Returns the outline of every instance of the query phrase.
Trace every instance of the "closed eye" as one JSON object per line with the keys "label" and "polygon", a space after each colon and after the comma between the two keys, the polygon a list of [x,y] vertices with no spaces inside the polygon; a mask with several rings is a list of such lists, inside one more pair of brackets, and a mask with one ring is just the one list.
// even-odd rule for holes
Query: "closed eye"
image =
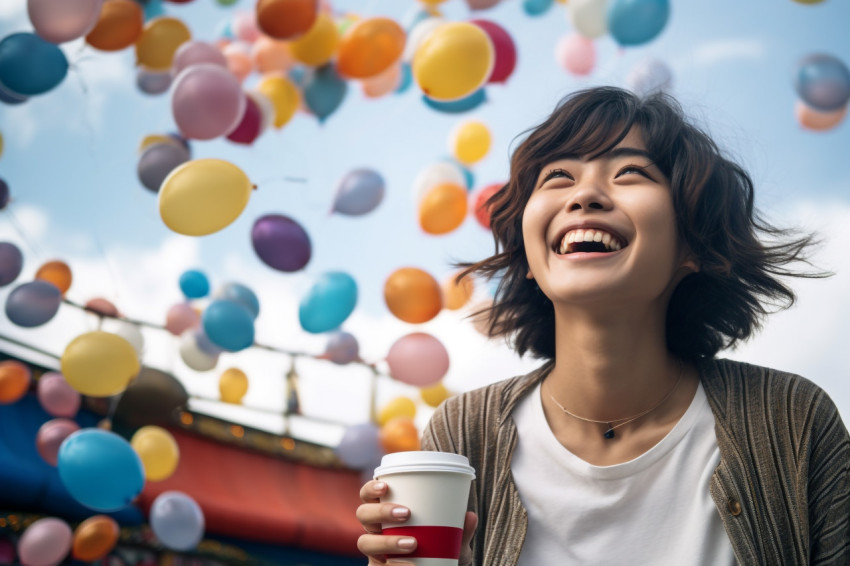
{"label": "closed eye", "polygon": [[654,180],[653,177],[648,174],[645,167],[634,165],[627,165],[618,171],[614,178],[622,177],[620,176],[636,173],[651,180]]}
{"label": "closed eye", "polygon": [[552,170],[548,172],[541,182],[540,187],[552,179],[560,177],[569,179],[575,181],[574,177],[567,171],[561,168],[557,168]]}

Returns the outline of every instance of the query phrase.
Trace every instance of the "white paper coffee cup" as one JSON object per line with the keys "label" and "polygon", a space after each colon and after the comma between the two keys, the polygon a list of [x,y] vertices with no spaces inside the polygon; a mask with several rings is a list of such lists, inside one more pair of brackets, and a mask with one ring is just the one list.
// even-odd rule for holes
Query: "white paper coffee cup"
{"label": "white paper coffee cup", "polygon": [[417,539],[417,548],[412,554],[398,554],[418,566],[458,566],[462,534],[471,481],[475,478],[475,472],[465,456],[451,453],[427,451],[407,451],[384,455],[380,467],[375,469],[374,477],[385,482],[388,486],[387,495],[380,500],[406,506],[410,511],[410,518],[402,524],[392,523],[382,524],[384,535],[411,536]]}

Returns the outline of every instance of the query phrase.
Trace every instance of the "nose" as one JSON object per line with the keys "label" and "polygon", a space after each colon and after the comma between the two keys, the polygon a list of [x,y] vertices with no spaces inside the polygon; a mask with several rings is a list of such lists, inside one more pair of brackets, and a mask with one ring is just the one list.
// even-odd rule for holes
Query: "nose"
{"label": "nose", "polygon": [[594,210],[610,210],[613,204],[608,195],[596,180],[590,179],[576,187],[570,194],[569,198],[565,204],[566,210],[571,212],[581,210],[587,211]]}

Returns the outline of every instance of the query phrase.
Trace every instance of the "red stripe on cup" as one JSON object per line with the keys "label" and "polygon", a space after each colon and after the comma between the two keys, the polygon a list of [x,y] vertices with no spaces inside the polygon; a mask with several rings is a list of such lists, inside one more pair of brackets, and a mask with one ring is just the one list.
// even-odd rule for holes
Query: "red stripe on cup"
{"label": "red stripe on cup", "polygon": [[417,539],[417,547],[414,552],[407,554],[392,554],[387,557],[437,558],[446,559],[459,559],[463,530],[459,528],[443,526],[404,526],[400,527],[383,528],[383,534],[395,536],[409,536]]}

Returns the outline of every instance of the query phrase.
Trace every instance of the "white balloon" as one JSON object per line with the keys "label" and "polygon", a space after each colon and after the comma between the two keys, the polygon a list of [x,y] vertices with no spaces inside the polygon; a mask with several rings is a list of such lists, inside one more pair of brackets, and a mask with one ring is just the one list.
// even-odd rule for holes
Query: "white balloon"
{"label": "white balloon", "polygon": [[578,33],[588,38],[595,38],[604,35],[608,33],[607,20],[608,4],[608,0],[570,0],[567,4],[567,14],[572,25]]}
{"label": "white balloon", "polygon": [[264,94],[258,91],[247,91],[246,93],[258,107],[261,114],[260,135],[274,123],[275,113],[275,109],[270,99]]}
{"label": "white balloon", "polygon": [[466,178],[463,172],[458,166],[448,162],[437,162],[426,167],[418,174],[413,183],[412,195],[414,202],[418,205],[428,192],[437,185],[445,183],[452,183],[464,188],[466,187]]}
{"label": "white balloon", "polygon": [[671,90],[673,78],[672,72],[665,62],[656,59],[648,58],[639,62],[631,69],[626,78],[626,82],[629,89],[639,96],[647,96],[659,92],[667,92]]}
{"label": "white balloon", "polygon": [[107,318],[102,322],[101,330],[115,334],[122,337],[132,345],[141,360],[144,354],[145,344],[144,337],[138,325],[118,319]]}
{"label": "white balloon", "polygon": [[196,329],[189,329],[182,334],[179,349],[182,360],[188,367],[196,371],[201,372],[209,371],[216,367],[218,360],[218,355],[212,355],[202,350],[198,345],[195,337]]}
{"label": "white balloon", "polygon": [[431,17],[423,20],[416,24],[410,32],[407,37],[405,48],[402,57],[403,61],[409,63],[413,60],[415,54],[419,46],[425,39],[429,35],[438,27],[446,22],[443,18],[437,17]]}

